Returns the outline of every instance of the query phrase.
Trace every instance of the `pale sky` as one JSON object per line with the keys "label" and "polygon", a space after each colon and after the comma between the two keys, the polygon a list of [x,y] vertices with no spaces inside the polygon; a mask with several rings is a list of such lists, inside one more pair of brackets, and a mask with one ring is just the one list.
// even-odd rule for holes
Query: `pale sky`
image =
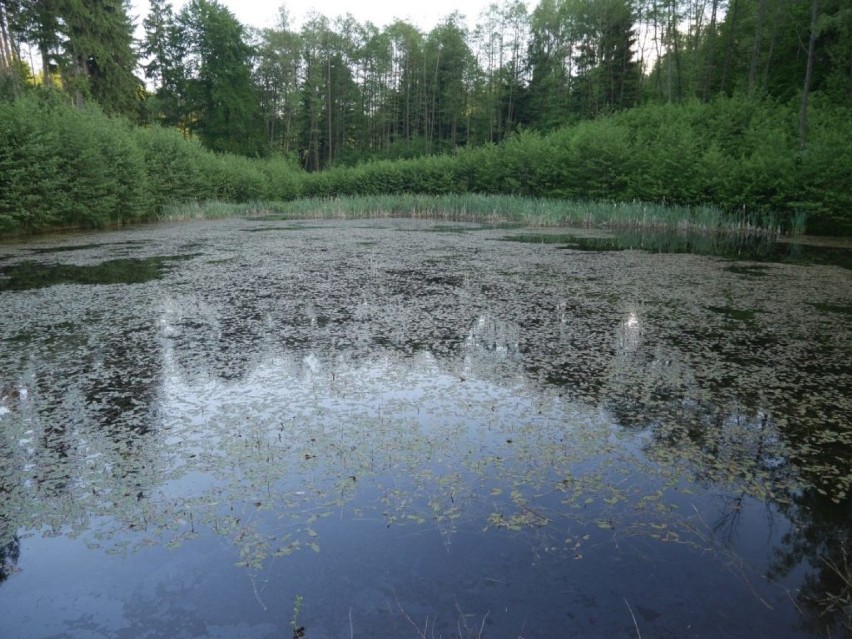
{"label": "pale sky", "polygon": [[[473,27],[481,11],[495,0],[417,0],[413,1],[373,0],[308,0],[285,2],[281,0],[218,0],[225,6],[245,25],[261,28],[273,27],[277,24],[279,7],[283,4],[287,7],[291,20],[291,26],[298,28],[311,9],[331,19],[350,12],[360,23],[370,21],[380,27],[388,24],[399,18],[411,23],[425,31],[429,31],[442,19],[454,11],[458,11],[466,17],[469,26]],[[139,26],[148,11],[148,0],[132,0],[131,16]],[[176,12],[185,4],[185,0],[171,0]],[[538,2],[527,0],[527,5],[530,10]]]}

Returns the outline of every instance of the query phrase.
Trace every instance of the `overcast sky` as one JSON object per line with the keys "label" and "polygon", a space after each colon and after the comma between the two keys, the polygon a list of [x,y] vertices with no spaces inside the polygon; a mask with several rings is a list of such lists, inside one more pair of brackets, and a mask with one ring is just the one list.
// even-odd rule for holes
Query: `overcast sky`
{"label": "overcast sky", "polygon": [[[488,0],[405,0],[305,0],[297,2],[283,2],[279,0],[219,0],[220,4],[227,6],[242,24],[262,28],[273,27],[277,24],[279,7],[283,4],[287,7],[293,27],[300,26],[304,18],[312,9],[330,18],[350,13],[361,23],[370,21],[379,26],[389,24],[396,18],[403,19],[428,32],[443,18],[456,10],[466,16],[469,25],[473,26],[481,11],[495,0]],[[138,25],[148,12],[148,0],[132,0],[131,14]],[[176,11],[185,4],[185,0],[171,0]],[[537,2],[528,0],[528,8],[534,6]]]}

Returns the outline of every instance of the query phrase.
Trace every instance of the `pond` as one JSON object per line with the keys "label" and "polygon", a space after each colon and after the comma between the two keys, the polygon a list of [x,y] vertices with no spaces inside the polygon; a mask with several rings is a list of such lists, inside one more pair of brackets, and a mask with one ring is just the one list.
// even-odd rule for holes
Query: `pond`
{"label": "pond", "polygon": [[651,637],[837,637],[852,633],[852,284],[849,245],[778,244],[762,240],[513,228],[403,220],[285,222],[269,218],[161,225],[0,245],[0,637],[432,638]]}

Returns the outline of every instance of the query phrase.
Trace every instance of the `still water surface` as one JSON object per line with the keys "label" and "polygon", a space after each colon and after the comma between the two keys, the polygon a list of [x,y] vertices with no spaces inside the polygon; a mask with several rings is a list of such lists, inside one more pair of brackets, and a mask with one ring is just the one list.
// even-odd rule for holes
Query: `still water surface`
{"label": "still water surface", "polygon": [[0,637],[292,637],[301,626],[307,639],[430,637],[771,637],[848,636],[852,630],[852,370],[850,250],[678,236],[622,236],[390,220],[304,223],[253,219],[144,227],[118,232],[61,236],[0,247]]}

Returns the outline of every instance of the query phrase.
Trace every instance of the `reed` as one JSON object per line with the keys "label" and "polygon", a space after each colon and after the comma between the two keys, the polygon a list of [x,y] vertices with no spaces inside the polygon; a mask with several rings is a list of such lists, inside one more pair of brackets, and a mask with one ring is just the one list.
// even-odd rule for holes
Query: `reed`
{"label": "reed", "polygon": [[304,198],[288,201],[232,203],[213,200],[202,203],[176,204],[164,207],[161,220],[177,220],[252,215],[274,214],[278,219],[349,219],[387,217],[405,217],[490,224],[511,223],[537,227],[569,226],[665,229],[706,232],[733,231],[752,231],[778,234],[781,227],[769,218],[756,219],[728,214],[717,208],[706,206],[669,206],[639,202],[610,203],[525,197],[512,195],[492,195],[465,193],[436,195],[410,194],[312,198]]}

